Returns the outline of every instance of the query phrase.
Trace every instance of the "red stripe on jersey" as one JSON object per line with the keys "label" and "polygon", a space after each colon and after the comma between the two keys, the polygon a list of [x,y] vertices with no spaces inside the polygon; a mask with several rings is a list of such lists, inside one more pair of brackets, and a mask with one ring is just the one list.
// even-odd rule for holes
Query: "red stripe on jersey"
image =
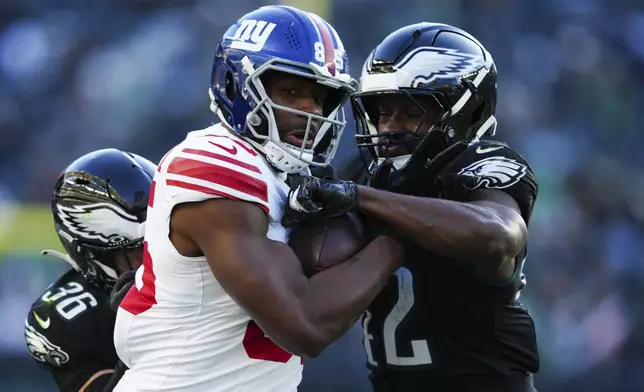
{"label": "red stripe on jersey", "polygon": [[286,363],[294,356],[275,344],[261,329],[253,320],[250,320],[247,327],[242,343],[249,358],[260,360],[270,361],[282,363]]}
{"label": "red stripe on jersey", "polygon": [[176,147],[176,146],[173,148],[164,155],[160,161],[157,167],[157,171],[159,171],[160,173],[162,165],[167,157],[173,152]]}
{"label": "red stripe on jersey", "polygon": [[232,158],[228,156],[215,153],[209,151],[189,148],[185,148],[181,152],[198,155],[211,158],[232,164],[257,173],[261,174],[261,170],[255,166],[239,160]]}
{"label": "red stripe on jersey", "polygon": [[151,184],[150,190],[149,193],[148,207],[153,207],[154,203],[155,192],[156,188],[156,181],[153,180]]}
{"label": "red stripe on jersey", "polygon": [[143,257],[142,266],[143,270],[142,277],[142,286],[140,290],[134,284],[130,289],[121,302],[120,307],[132,314],[135,315],[141,314],[151,308],[157,302],[155,297],[156,293],[156,289],[155,285],[156,277],[153,268],[153,264],[151,256],[148,250],[148,246],[147,242],[143,242]]}
{"label": "red stripe on jersey", "polygon": [[330,73],[335,76],[336,69],[335,66],[335,57],[333,41],[331,33],[324,22],[320,19],[317,15],[311,14],[311,18],[315,23],[319,31],[322,38],[322,43],[324,47],[325,53],[325,60],[326,66]]}
{"label": "red stripe on jersey", "polygon": [[235,170],[217,165],[187,158],[177,157],[168,166],[167,173],[180,175],[197,179],[210,183],[220,185],[254,197],[264,202],[268,203],[268,187],[266,182]]}
{"label": "red stripe on jersey", "polygon": [[142,281],[143,285],[139,291],[141,292],[141,295],[151,303],[156,304],[155,293],[156,295],[156,289],[155,284],[156,278],[155,274],[153,270],[153,264],[151,256],[148,250],[148,245],[147,241],[144,241],[143,246],[143,257],[142,264],[145,265],[145,269],[142,275]]}
{"label": "red stripe on jersey", "polygon": [[213,137],[226,138],[234,142],[246,151],[253,156],[257,156],[257,152],[252,148],[241,141],[235,138],[225,135],[208,134],[203,136],[208,137]]}
{"label": "red stripe on jersey", "polygon": [[[173,186],[185,189],[218,196],[227,199],[244,201],[237,197],[222,191],[186,182],[177,180],[166,180],[166,184],[169,186]],[[267,206],[263,204],[258,203],[254,203],[264,211],[268,216],[269,210]]]}

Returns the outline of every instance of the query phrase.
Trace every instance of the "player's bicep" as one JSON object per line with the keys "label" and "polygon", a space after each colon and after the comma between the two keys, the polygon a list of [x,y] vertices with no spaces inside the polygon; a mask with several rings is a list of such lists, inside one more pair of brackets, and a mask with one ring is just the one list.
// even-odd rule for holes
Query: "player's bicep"
{"label": "player's bicep", "polygon": [[489,222],[495,224],[498,242],[493,246],[499,250],[499,254],[504,254],[496,269],[492,270],[479,263],[472,265],[472,274],[482,282],[495,286],[505,286],[514,280],[518,264],[517,256],[524,251],[527,241],[527,226],[521,215],[519,204],[509,195],[499,190],[484,189],[473,192],[469,195],[469,203],[487,210],[495,218]]}
{"label": "player's bicep", "polygon": [[284,335],[297,332],[297,326],[305,324],[299,300],[305,293],[307,281],[301,269],[301,265],[288,245],[267,239],[268,219],[261,209],[253,204],[224,199],[217,199],[182,207],[180,212],[183,216],[184,222],[192,222],[187,229],[187,236],[201,248],[215,276],[224,289],[262,328],[277,343],[289,341],[290,337]]}
{"label": "player's bicep", "polygon": [[496,216],[511,238],[513,243],[517,244],[518,249],[516,253],[518,254],[525,245],[527,240],[527,226],[521,214],[520,207],[513,197],[502,191],[491,189],[482,189],[471,193],[469,203],[482,207],[491,212]]}

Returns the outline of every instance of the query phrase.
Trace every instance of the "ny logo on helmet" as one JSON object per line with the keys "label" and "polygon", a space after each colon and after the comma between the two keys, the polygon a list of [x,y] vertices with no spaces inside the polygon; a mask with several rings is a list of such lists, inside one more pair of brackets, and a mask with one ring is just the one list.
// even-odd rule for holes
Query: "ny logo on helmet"
{"label": "ny logo on helmet", "polygon": [[276,26],[276,23],[269,23],[265,21],[260,21],[249,19],[239,21],[239,26],[232,37],[225,37],[233,41],[230,45],[231,48],[256,52],[261,51],[266,43],[270,35]]}

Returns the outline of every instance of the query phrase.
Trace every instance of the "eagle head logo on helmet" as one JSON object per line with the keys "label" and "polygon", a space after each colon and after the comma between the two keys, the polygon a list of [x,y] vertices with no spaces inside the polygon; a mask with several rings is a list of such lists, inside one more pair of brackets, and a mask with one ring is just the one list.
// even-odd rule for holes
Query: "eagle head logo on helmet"
{"label": "eagle head logo on helmet", "polygon": [[435,80],[440,79],[447,79],[460,78],[466,75],[472,74],[482,69],[486,66],[481,57],[459,51],[454,49],[434,47],[422,47],[409,53],[397,66],[403,70],[407,68],[415,72],[424,71],[414,76],[410,84],[412,89],[418,87],[430,84]]}
{"label": "eagle head logo on helmet", "polygon": [[137,217],[128,213],[114,204],[106,203],[98,203],[94,204],[67,206],[57,204],[57,213],[61,222],[69,232],[86,240],[90,240],[102,242],[108,247],[117,246],[128,242],[138,237],[139,223]]}
{"label": "eagle head logo on helmet", "polygon": [[473,189],[483,186],[486,188],[500,189],[507,188],[517,183],[520,179],[526,175],[527,171],[527,167],[513,159],[499,156],[494,156],[477,161],[461,169],[458,174],[459,175],[472,177],[477,179],[477,182]]}

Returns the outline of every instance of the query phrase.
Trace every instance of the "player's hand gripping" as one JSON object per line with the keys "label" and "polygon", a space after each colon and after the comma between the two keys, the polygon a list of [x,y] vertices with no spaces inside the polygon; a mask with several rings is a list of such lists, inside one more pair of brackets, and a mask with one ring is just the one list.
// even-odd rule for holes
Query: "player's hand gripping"
{"label": "player's hand gripping", "polygon": [[345,214],[357,207],[357,188],[355,183],[347,181],[324,179],[308,176],[292,176],[291,181],[291,189],[289,193],[289,200],[282,223],[286,227],[291,227],[299,223],[316,223],[327,219]]}
{"label": "player's hand gripping", "polygon": [[122,273],[119,277],[112,290],[110,294],[110,305],[113,310],[117,311],[120,304],[123,299],[132,286],[135,282],[136,269]]}

